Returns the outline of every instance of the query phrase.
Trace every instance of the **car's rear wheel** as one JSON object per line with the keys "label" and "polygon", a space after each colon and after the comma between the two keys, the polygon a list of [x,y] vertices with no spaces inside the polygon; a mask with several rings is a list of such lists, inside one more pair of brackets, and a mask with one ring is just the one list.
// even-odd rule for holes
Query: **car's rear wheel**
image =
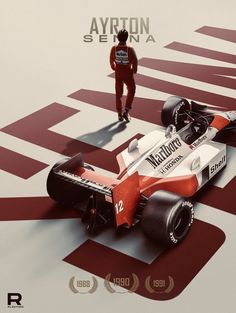
{"label": "car's rear wheel", "polygon": [[170,192],[160,190],[156,192],[149,198],[145,207],[142,214],[142,228],[145,234],[156,241],[161,245],[166,246],[175,245],[182,241],[186,236],[188,232],[193,221],[193,205],[191,201],[175,194]]}
{"label": "car's rear wheel", "polygon": [[165,102],[163,106],[163,108],[161,112],[161,118],[162,122],[165,127],[169,126],[171,124],[175,125],[177,130],[178,130],[186,125],[186,121],[187,121],[189,117],[188,113],[190,110],[190,105],[188,101],[186,99],[175,96],[170,96]]}

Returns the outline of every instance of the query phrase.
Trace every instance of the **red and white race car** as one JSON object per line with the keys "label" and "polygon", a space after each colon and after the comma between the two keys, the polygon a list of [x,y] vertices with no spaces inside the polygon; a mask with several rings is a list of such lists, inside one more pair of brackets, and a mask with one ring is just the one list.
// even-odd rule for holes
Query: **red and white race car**
{"label": "red and white race car", "polygon": [[101,228],[112,224],[117,228],[123,226],[130,228],[140,221],[144,233],[162,245],[174,245],[183,240],[192,224],[194,215],[193,204],[194,195],[226,165],[226,144],[212,141],[219,131],[223,130],[236,121],[236,111],[219,112],[210,110],[206,107],[175,96],[168,98],[163,107],[161,114],[163,124],[166,128],[165,132],[153,131],[139,140],[133,140],[126,149],[116,156],[121,173],[114,179],[95,172],[90,165],[83,162],[81,153],[69,159],[65,159],[55,164],[48,176],[47,183],[47,189],[51,198],[63,204],[75,207],[82,211],[82,220],[86,223],[88,231],[95,232]]}

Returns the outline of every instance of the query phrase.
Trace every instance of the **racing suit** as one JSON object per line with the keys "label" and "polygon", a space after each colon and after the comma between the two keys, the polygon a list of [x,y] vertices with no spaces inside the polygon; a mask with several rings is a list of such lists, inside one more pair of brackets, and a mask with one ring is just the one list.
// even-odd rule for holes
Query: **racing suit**
{"label": "racing suit", "polygon": [[128,46],[125,44],[118,44],[117,46],[113,46],[110,53],[110,63],[111,67],[115,72],[115,79],[116,101],[116,107],[118,114],[122,114],[122,103],[121,99],[123,94],[124,83],[127,87],[128,91],[125,104],[125,109],[127,110],[131,109],[135,93],[136,88],[134,79],[133,74],[137,72],[137,59],[136,54],[133,48]]}

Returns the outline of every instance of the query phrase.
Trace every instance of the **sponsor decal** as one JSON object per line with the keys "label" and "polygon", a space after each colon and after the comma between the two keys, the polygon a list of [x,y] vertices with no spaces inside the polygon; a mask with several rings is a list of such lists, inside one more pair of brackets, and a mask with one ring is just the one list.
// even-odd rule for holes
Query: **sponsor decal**
{"label": "sponsor decal", "polygon": [[222,155],[224,156],[219,160],[215,161],[213,165],[211,165],[209,170],[210,172],[210,176],[212,176],[218,172],[226,163],[226,155]]}
{"label": "sponsor decal", "polygon": [[[154,169],[158,167],[160,165],[175,152],[182,146],[182,144],[179,138],[175,138],[168,143],[167,144],[163,144],[155,154],[150,154],[145,160],[147,161],[152,165]],[[176,163],[179,160],[183,158],[183,156],[179,156],[172,162]],[[171,167],[174,165],[170,166]]]}
{"label": "sponsor decal", "polygon": [[192,150],[196,148],[197,147],[207,139],[207,137],[208,136],[204,135],[200,137],[190,145],[190,147]]}
{"label": "sponsor decal", "polygon": [[91,21],[88,33],[83,36],[83,40],[85,43],[100,42],[98,43],[111,42],[117,42],[117,34],[120,29],[126,29],[129,33],[128,42],[135,42],[154,43],[156,42],[154,36],[150,32],[150,18],[148,17],[98,17],[93,17]]}
{"label": "sponsor decal", "polygon": [[171,168],[172,170],[172,167],[176,165],[179,161],[183,159],[183,157],[184,156],[180,155],[175,158],[170,160],[167,165],[166,165],[162,168],[159,170],[159,173],[163,174],[163,175],[167,173]]}
{"label": "sponsor decal", "polygon": [[187,200],[183,202],[182,205],[183,206],[188,206],[191,210],[191,219],[189,225],[190,227],[192,225],[194,217],[194,212],[193,203]]}
{"label": "sponsor decal", "polygon": [[178,115],[180,109],[181,111],[182,106],[186,105],[185,104],[183,100],[178,106],[178,107],[175,112],[174,119],[175,125],[178,125]]}
{"label": "sponsor decal", "polygon": [[170,238],[173,243],[176,244],[178,241],[175,237],[173,232],[170,233]]}
{"label": "sponsor decal", "polygon": [[122,50],[118,50],[117,52],[116,50],[115,57],[116,57],[115,60],[116,64],[129,64],[128,56],[128,52]]}

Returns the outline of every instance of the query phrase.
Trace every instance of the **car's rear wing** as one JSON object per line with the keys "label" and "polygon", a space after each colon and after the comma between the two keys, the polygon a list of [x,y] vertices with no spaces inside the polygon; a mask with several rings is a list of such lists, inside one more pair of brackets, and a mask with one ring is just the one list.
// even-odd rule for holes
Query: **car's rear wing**
{"label": "car's rear wing", "polygon": [[82,189],[91,190],[91,194],[95,196],[97,194],[104,195],[104,200],[113,204],[115,217],[117,226],[125,224],[130,227],[133,222],[133,218],[140,199],[139,176],[137,172],[123,180],[118,180],[98,173],[89,168],[86,168],[86,165],[83,161],[81,152],[64,163],[54,168],[54,173],[62,179],[67,181],[72,184],[78,186],[78,196]]}
{"label": "car's rear wing", "polygon": [[70,182],[81,187],[83,187],[91,190],[108,196],[112,196],[112,191],[111,193],[112,188],[108,186],[102,184],[95,181],[90,180],[69,172],[63,170],[59,170],[57,173],[58,176],[60,176]]}
{"label": "car's rear wing", "polygon": [[91,166],[83,162],[82,154],[80,153],[71,158],[67,161],[59,165],[53,169],[55,174],[73,184],[105,195],[112,196],[111,190],[113,185],[117,183],[116,179],[114,179],[98,173],[93,170]]}

